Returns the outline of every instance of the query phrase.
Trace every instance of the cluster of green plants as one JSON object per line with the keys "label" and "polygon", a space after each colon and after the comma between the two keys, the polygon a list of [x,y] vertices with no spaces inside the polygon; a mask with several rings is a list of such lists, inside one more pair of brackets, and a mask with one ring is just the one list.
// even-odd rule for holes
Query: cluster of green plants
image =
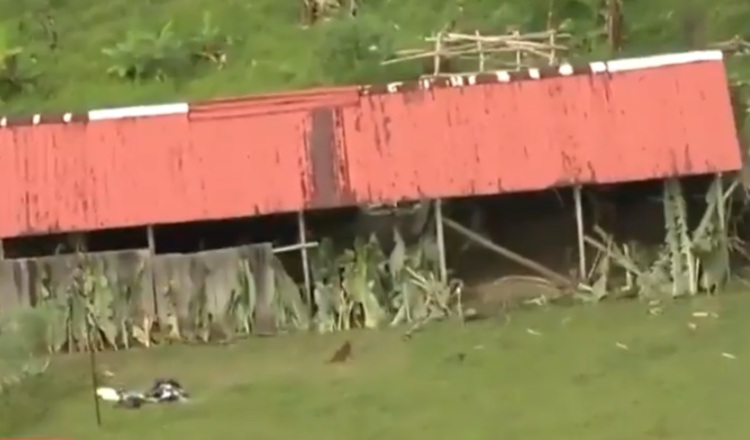
{"label": "cluster of green plants", "polygon": [[[256,271],[266,269],[252,267],[247,257],[239,257],[229,266],[206,270],[200,261],[200,254],[179,256],[191,271],[192,282],[183,284],[179,278],[171,278],[164,288],[144,281],[151,260],[145,257],[133,268],[111,267],[112,261],[97,253],[81,253],[52,257],[64,263],[64,271],[39,259],[36,263],[36,305],[0,326],[0,344],[13,328],[23,328],[15,333],[19,338],[8,340],[25,346],[12,346],[20,353],[28,354],[28,359],[15,357],[24,362],[33,360],[40,354],[127,349],[133,346],[149,347],[164,342],[218,342],[246,336],[255,333],[258,307],[266,301],[275,320],[275,328],[282,332],[315,330],[325,332],[361,327],[366,328],[422,322],[457,315],[460,310],[460,283],[439,281],[434,241],[430,235],[409,248],[395,231],[396,245],[386,256],[375,237],[356,239],[352,246],[336,250],[332,242],[326,238],[312,256],[312,270],[314,283],[312,304],[307,302],[299,283],[290,276],[279,257],[272,257],[270,270],[273,275],[269,289],[257,285]],[[154,303],[155,296],[161,296],[159,316],[150,316],[143,303]],[[23,365],[13,365],[12,371],[26,371]]]}
{"label": "cluster of green plants", "polygon": [[0,396],[12,387],[31,377],[37,376],[45,372],[49,364],[49,359],[43,349],[37,343],[42,340],[47,317],[43,310],[31,309],[21,309],[0,315]]}
{"label": "cluster of green plants", "polygon": [[378,240],[372,235],[369,239],[357,238],[352,248],[337,253],[332,241],[323,239],[312,260],[312,269],[314,284],[314,300],[317,310],[314,317],[314,322],[319,332],[345,330],[354,327],[377,328],[386,323],[393,326],[404,324],[413,324],[462,315],[461,284],[458,280],[440,280],[437,249],[433,235],[424,235],[415,245],[407,246],[398,231],[394,229],[394,246],[389,254],[385,254]]}
{"label": "cluster of green plants", "polygon": [[102,48],[102,51],[110,61],[111,65],[106,72],[119,79],[138,81],[178,79],[186,75],[196,75],[196,71],[203,65],[209,64],[221,69],[227,61],[226,50],[232,42],[231,37],[224,35],[212,20],[210,13],[204,13],[202,25],[198,33],[181,38],[173,31],[173,22],[169,21],[156,31],[129,30],[125,39],[111,47]]}
{"label": "cluster of green plants", "polygon": [[599,301],[607,297],[635,296],[655,303],[668,299],[721,291],[731,279],[732,255],[737,255],[746,261],[748,257],[744,242],[731,230],[741,216],[731,210],[738,205],[733,201],[733,194],[739,184],[735,178],[727,187],[725,178],[718,176],[711,184],[705,193],[705,208],[697,225],[691,228],[688,205],[682,185],[678,179],[669,179],[664,182],[662,202],[664,209],[665,234],[663,243],[656,247],[635,242],[627,243],[616,243],[611,235],[599,228],[595,228],[597,238],[588,237],[587,242],[599,251],[587,277],[591,282],[591,291],[581,292],[580,297],[586,301]]}

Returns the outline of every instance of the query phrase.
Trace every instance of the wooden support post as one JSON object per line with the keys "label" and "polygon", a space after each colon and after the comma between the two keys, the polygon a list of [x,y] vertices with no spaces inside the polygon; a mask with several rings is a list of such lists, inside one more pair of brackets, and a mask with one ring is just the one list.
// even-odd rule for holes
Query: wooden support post
{"label": "wooden support post", "polygon": [[149,253],[152,258],[155,254],[155,242],[153,226],[148,224],[147,229],[147,238]]}
{"label": "wooden support post", "polygon": [[[587,273],[587,265],[585,252],[584,231],[582,201],[581,193],[582,189],[580,185],[576,185],[573,189],[574,193],[575,213],[576,218],[577,236],[579,259],[579,277],[586,277]],[[581,281],[585,281],[582,278]]]}
{"label": "wooden support post", "polygon": [[310,277],[308,248],[305,217],[303,210],[298,213],[298,229],[299,239],[298,237],[302,262],[305,293],[307,304],[311,311],[313,306],[312,301],[312,289]]}
{"label": "wooden support post", "polygon": [[4,240],[0,239],[0,260],[4,260],[5,259],[5,255]]}
{"label": "wooden support post", "polygon": [[[729,237],[727,229],[727,223],[726,202],[724,196],[723,174],[720,172],[715,175],[716,185],[715,184],[716,192],[715,197],[717,201],[716,209],[719,222],[719,228],[721,240],[721,244],[727,251],[727,255],[731,252],[730,248]],[[723,281],[728,280],[731,276],[731,263],[727,267],[726,277]]]}
{"label": "wooden support post", "polygon": [[[157,287],[156,280],[156,274],[154,268],[155,246],[154,229],[152,225],[147,225],[147,240],[149,255],[148,262],[146,266],[148,269],[148,273],[150,273],[151,281],[152,295],[153,309],[157,322],[160,316],[159,303],[159,299],[160,294]],[[147,334],[150,334],[150,329],[143,329],[147,330]]]}
{"label": "wooden support post", "polygon": [[439,276],[442,283],[447,283],[448,279],[446,257],[445,252],[444,229],[442,206],[442,199],[435,199],[435,217],[439,264]]}
{"label": "wooden support post", "polygon": [[726,210],[723,185],[723,174],[720,172],[715,175],[717,192],[716,196],[717,200],[717,213],[719,221],[719,227],[722,234],[722,237],[726,237]]}

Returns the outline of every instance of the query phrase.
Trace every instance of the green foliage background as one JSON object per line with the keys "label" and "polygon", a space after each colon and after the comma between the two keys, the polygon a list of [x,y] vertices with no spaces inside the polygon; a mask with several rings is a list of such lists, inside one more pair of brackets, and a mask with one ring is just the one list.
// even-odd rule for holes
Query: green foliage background
{"label": "green foliage background", "polygon": [[[398,48],[419,46],[421,38],[455,20],[458,29],[500,33],[513,26],[529,32],[546,28],[549,5],[554,5],[558,21],[578,38],[591,37],[591,44],[581,44],[574,58],[602,58],[610,55],[601,33],[604,24],[601,0],[361,0],[358,18],[339,17],[308,28],[301,26],[300,0],[24,0],[0,0],[0,62],[14,49],[22,49],[19,69],[28,80],[16,93],[2,93],[5,66],[0,64],[0,114],[46,110],[80,110],[94,107],[208,98],[216,96],[293,89],[319,85],[404,79],[421,73],[419,63],[383,68],[378,63]],[[626,41],[624,56],[683,49],[697,44],[725,40],[738,35],[750,38],[750,2],[743,0],[623,0]],[[171,23],[169,39],[163,47],[191,42],[201,30],[208,12],[214,29],[227,39],[225,67],[219,69],[213,64],[177,65],[160,81],[152,79],[133,81],[120,79],[106,73],[116,67],[104,51],[132,39],[133,35],[158,36],[167,23]],[[740,58],[729,61],[732,77],[743,78],[750,70],[750,63]]]}

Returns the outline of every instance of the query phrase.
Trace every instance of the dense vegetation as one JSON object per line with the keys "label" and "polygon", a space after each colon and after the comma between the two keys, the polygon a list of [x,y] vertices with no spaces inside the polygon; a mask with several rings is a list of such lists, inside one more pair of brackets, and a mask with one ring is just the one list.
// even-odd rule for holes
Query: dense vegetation
{"label": "dense vegetation", "polygon": [[[606,57],[612,53],[605,30],[609,9],[607,0],[424,0],[414,1],[362,0],[355,18],[349,16],[347,7],[312,26],[304,26],[300,15],[302,0],[100,0],[0,0],[0,113],[81,109],[103,106],[158,102],[173,99],[200,99],[223,95],[298,88],[324,84],[390,80],[418,75],[421,71],[420,63],[384,68],[379,64],[397,48],[420,46],[422,38],[452,23],[455,29],[500,34],[512,28],[527,31],[542,30],[551,24],[574,34],[574,57]],[[629,55],[699,47],[737,36],[749,37],[750,3],[743,0],[717,0],[709,3],[696,0],[622,0],[623,42],[620,52]],[[732,60],[731,74],[743,77],[742,60]]]}

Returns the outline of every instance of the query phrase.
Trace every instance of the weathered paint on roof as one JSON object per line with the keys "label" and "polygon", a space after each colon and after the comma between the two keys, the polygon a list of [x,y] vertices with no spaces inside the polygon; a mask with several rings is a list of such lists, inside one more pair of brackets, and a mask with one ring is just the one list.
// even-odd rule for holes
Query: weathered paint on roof
{"label": "weathered paint on roof", "polygon": [[476,75],[460,75],[379,86],[343,87],[204,102],[94,110],[85,114],[33,115],[27,118],[0,117],[0,184],[5,190],[0,197],[0,237],[226,218],[364,203],[377,203],[406,199],[514,192],[577,184],[609,183],[740,169],[741,159],[720,51],[673,54],[584,65]]}

